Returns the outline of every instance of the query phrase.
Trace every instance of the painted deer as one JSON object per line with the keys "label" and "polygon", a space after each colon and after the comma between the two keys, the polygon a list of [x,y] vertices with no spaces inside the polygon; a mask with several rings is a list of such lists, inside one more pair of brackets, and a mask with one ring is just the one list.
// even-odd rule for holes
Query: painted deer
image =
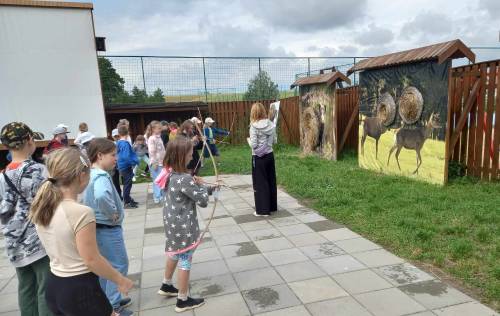
{"label": "painted deer", "polygon": [[382,117],[365,117],[363,124],[363,134],[361,140],[361,152],[364,156],[364,145],[367,135],[375,139],[376,145],[376,160],[378,156],[378,143],[381,135],[387,131],[387,128],[384,126]]}
{"label": "painted deer", "polygon": [[441,127],[438,113],[432,113],[429,119],[425,125],[414,129],[400,129],[396,131],[394,139],[394,145],[390,150],[387,162],[387,166],[389,165],[389,161],[392,153],[396,150],[395,156],[399,170],[401,171],[401,169],[398,158],[401,150],[403,147],[407,149],[414,150],[416,151],[416,155],[417,167],[413,173],[414,174],[418,174],[418,170],[422,163],[421,150],[427,138],[431,136],[433,129]]}

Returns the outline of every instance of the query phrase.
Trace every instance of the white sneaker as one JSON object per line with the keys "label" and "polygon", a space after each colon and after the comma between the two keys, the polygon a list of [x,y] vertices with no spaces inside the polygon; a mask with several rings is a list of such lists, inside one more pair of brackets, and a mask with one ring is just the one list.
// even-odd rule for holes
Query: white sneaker
{"label": "white sneaker", "polygon": [[257,217],[267,217],[270,215],[264,214],[259,214],[255,211],[253,215]]}

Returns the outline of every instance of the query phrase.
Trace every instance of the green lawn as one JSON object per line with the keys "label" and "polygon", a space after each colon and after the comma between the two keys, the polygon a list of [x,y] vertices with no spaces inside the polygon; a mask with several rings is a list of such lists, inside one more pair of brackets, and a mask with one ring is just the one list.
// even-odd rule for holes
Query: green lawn
{"label": "green lawn", "polygon": [[[417,264],[430,265],[445,272],[473,292],[496,310],[500,310],[500,183],[479,183],[469,179],[455,180],[445,187],[396,176],[389,176],[358,168],[357,158],[352,154],[337,162],[324,161],[314,157],[299,158],[297,147],[278,146],[275,151],[278,183],[289,193],[322,214],[344,225],[393,252]],[[246,146],[220,146],[221,156],[220,173],[232,173],[249,174],[251,170],[250,149]],[[210,161],[206,161],[202,175],[213,175]]]}

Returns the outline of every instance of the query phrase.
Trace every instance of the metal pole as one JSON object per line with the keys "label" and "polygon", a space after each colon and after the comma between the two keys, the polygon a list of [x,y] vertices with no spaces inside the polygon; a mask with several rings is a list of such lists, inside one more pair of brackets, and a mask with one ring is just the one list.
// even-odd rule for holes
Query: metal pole
{"label": "metal pole", "polygon": [[143,61],[143,57],[141,57],[140,60],[141,60],[141,64],[142,74],[143,84],[144,92],[147,93],[146,90],[145,79],[144,68]]}
{"label": "metal pole", "polygon": [[308,64],[308,68],[307,75],[309,78],[310,74],[310,58],[307,58]]}
{"label": "metal pole", "polygon": [[261,60],[259,56],[258,60],[259,74],[261,71]]}
{"label": "metal pole", "polygon": [[208,104],[208,98],[207,83],[206,76],[205,63],[205,59],[204,57],[202,58],[203,68],[204,85],[205,91],[205,99]]}

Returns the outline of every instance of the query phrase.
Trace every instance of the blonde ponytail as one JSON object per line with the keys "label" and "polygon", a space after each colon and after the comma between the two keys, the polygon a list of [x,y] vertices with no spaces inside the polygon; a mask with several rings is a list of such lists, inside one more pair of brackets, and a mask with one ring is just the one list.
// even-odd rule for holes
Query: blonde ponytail
{"label": "blonde ponytail", "polygon": [[82,173],[90,171],[90,161],[85,157],[75,148],[64,148],[52,152],[47,156],[46,163],[49,173],[49,177],[42,185],[39,189],[31,205],[30,214],[30,220],[37,225],[45,226],[49,225],[53,216],[63,197],[60,187],[66,187],[72,185],[75,181],[79,181],[79,177]]}
{"label": "blonde ponytail", "polygon": [[48,180],[46,180],[39,189],[36,196],[31,205],[30,218],[33,223],[43,226],[48,226],[57,207],[62,200],[62,194],[60,189],[53,183]]}

